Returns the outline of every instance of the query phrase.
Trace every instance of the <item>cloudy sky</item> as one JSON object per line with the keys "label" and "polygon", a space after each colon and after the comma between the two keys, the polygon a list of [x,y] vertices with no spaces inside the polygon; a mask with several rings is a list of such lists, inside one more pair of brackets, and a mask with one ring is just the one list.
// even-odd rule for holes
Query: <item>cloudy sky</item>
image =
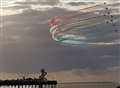
{"label": "cloudy sky", "polygon": [[[49,70],[50,75],[55,76],[52,78],[62,81],[104,81],[102,80],[111,81],[120,81],[120,77],[118,77],[120,72],[120,58],[119,54],[120,52],[119,48],[119,44],[104,45],[104,44],[100,45],[90,46],[70,46],[60,44],[52,39],[52,38],[49,32],[50,27],[49,26],[49,22],[51,17],[68,13],[74,11],[78,11],[80,7],[81,8],[100,3],[103,3],[103,0],[50,0],[4,0],[0,1],[1,8],[0,9],[0,18],[1,16],[0,23],[0,72],[1,78],[4,78],[3,73],[4,71],[7,75],[8,73],[29,72],[39,72],[41,68],[45,68],[48,72]],[[116,8],[120,5],[119,0],[114,0],[114,4],[111,5]],[[104,0],[105,2],[109,3],[113,3],[113,0]],[[67,76],[69,75],[70,78],[66,79],[63,78]],[[111,33],[111,35],[115,35],[117,34]],[[114,38],[113,37],[114,41],[112,42],[116,42]],[[118,37],[119,33],[117,33]],[[119,39],[116,40],[117,41],[119,41]]]}

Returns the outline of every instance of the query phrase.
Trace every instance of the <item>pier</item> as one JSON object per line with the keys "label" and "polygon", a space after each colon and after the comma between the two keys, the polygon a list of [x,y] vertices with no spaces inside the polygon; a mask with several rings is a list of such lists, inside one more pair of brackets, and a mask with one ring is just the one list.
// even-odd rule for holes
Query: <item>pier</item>
{"label": "pier", "polygon": [[18,78],[15,80],[0,80],[0,88],[5,86],[6,87],[7,86],[9,88],[57,88],[57,81],[53,80],[49,80],[45,77],[47,74],[47,72],[43,69],[41,69],[41,73],[38,78],[33,78],[35,79],[31,78],[27,78],[24,76],[23,75],[22,79],[18,79]]}
{"label": "pier", "polygon": [[29,79],[27,80],[0,80],[0,88],[4,86],[8,86],[6,87],[10,88],[8,87],[13,88],[57,88],[57,81],[52,80],[54,81],[45,81],[37,79]]}

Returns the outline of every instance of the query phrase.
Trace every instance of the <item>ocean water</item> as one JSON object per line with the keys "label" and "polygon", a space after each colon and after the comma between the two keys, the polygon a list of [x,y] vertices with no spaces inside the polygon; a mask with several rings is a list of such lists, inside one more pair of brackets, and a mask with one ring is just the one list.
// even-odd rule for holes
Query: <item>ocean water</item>
{"label": "ocean water", "polygon": [[59,83],[58,88],[118,88],[116,87],[120,84],[114,83],[68,83],[64,84],[60,84]]}
{"label": "ocean water", "polygon": [[[116,87],[120,84],[114,83],[60,83],[62,84],[58,84],[57,87],[58,88],[118,88]],[[22,86],[24,87],[20,86],[21,87],[15,86],[17,87],[11,86],[3,86],[5,87],[0,87],[1,88],[39,88],[39,86],[34,87],[36,86]],[[49,87],[44,87],[43,85],[43,88],[51,88]]]}

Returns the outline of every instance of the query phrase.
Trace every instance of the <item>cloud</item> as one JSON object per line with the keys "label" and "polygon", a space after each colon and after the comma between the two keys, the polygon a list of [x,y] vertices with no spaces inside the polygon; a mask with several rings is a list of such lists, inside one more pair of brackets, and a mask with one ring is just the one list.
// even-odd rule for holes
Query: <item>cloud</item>
{"label": "cloud", "polygon": [[32,4],[32,5],[36,4],[45,5],[55,5],[59,3],[59,0],[30,0],[28,1],[20,2],[16,2],[16,4],[22,4],[23,6],[23,4],[27,5],[28,3],[28,5]]}
{"label": "cloud", "polygon": [[[100,82],[105,82],[103,81],[113,82],[120,82],[119,76],[120,72],[120,66],[116,67],[109,68],[105,70],[98,70],[100,69],[96,70],[92,70],[85,68],[87,69],[76,69],[64,71],[55,72],[49,73],[51,74],[47,77],[52,78],[54,78],[58,80],[60,82],[97,82],[95,81]],[[70,77],[66,79],[65,78],[66,76]]]}
{"label": "cloud", "polygon": [[15,15],[20,14],[25,10],[21,9],[12,11],[14,10],[10,10],[0,9],[1,13],[0,16],[4,16]]}
{"label": "cloud", "polygon": [[108,74],[115,73],[117,77],[120,72],[120,66],[114,66],[116,67],[112,66],[114,67],[109,67],[106,69],[100,69],[102,70],[98,69],[94,70],[96,69],[88,69],[90,68],[83,69],[73,70],[73,73],[77,75],[83,76],[90,75],[96,76],[101,75],[102,76],[103,74],[103,76]]}
{"label": "cloud", "polygon": [[5,7],[2,9],[7,9],[7,10],[11,9],[12,10],[16,10],[29,8],[31,7],[28,5],[14,5],[16,6]]}
{"label": "cloud", "polygon": [[35,1],[31,0],[27,1],[28,0],[14,0],[16,1],[12,0],[14,1],[2,2],[1,10],[0,8],[1,12],[1,16],[11,15],[20,14],[25,11],[28,10],[32,10],[45,11],[50,9],[59,3],[59,0],[54,0],[56,1],[52,0],[33,0]]}
{"label": "cloud", "polygon": [[[17,2],[14,4],[23,5],[27,5],[31,6],[31,10],[32,8],[37,6],[37,8],[33,10],[37,10],[41,11],[42,10],[41,7],[44,9],[48,10],[55,7],[62,8],[70,10],[73,10],[76,8],[80,8],[80,4],[83,5],[85,5],[86,3],[86,5],[89,3],[83,2],[76,2],[79,3],[78,7],[76,4],[76,6],[74,5],[76,7],[71,7],[74,6],[71,4],[75,3],[74,4],[76,3],[74,2],[64,3],[64,1],[54,0],[56,1],[50,0],[43,0],[39,1],[39,0],[34,1],[30,0],[32,1]],[[48,9],[47,9],[44,7],[48,7]],[[91,3],[90,1],[89,4]],[[73,9],[71,8],[75,8],[74,9]],[[92,4],[93,4],[93,3],[92,2]]]}
{"label": "cloud", "polygon": [[72,2],[68,3],[69,5],[74,6],[85,5],[92,4],[96,4],[93,2]]}
{"label": "cloud", "polygon": [[[72,1],[74,0],[28,0],[30,1],[26,0],[12,0],[14,1],[9,1],[5,3],[2,5],[2,9],[4,9],[4,14],[3,14],[0,16],[11,15],[20,14],[27,10],[32,10],[43,11],[47,11],[49,10],[57,7],[58,8],[62,8],[62,9],[77,11],[81,8],[84,8],[91,5],[96,4],[96,1],[92,0],[84,1],[78,0]],[[8,13],[5,13],[6,12]]]}

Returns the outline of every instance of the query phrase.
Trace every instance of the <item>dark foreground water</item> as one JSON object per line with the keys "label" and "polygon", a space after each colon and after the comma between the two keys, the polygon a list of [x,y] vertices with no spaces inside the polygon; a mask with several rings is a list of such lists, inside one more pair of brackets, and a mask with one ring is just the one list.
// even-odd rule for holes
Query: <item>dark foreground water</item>
{"label": "dark foreground water", "polygon": [[120,84],[114,83],[67,83],[65,84],[60,84],[59,83],[58,88],[115,88]]}
{"label": "dark foreground water", "polygon": [[[57,85],[57,88],[117,88],[118,85],[119,85],[118,83],[62,83]],[[39,86],[35,87],[34,86],[32,87],[32,86],[24,86],[24,87],[19,87],[19,88],[39,88]],[[13,86],[10,86],[8,87],[8,86],[0,87],[0,88],[18,88],[18,86],[14,87]],[[46,87],[43,87],[43,88],[46,88]],[[48,88],[48,87],[47,88]]]}

